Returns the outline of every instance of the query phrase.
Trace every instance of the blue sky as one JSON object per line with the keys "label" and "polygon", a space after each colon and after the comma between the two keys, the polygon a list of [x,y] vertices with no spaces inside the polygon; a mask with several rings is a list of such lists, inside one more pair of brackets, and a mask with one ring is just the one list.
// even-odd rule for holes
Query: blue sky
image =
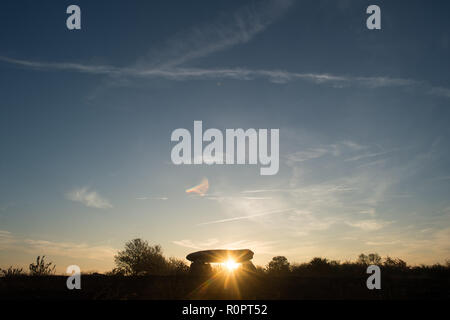
{"label": "blue sky", "polygon": [[[78,264],[84,269],[104,271],[113,267],[113,255],[125,242],[137,236],[162,245],[167,255],[181,257],[192,251],[220,247],[249,248],[255,251],[255,263],[263,265],[274,255],[286,255],[290,261],[306,261],[317,255],[339,260],[354,259],[363,251],[401,257],[411,263],[443,262],[450,257],[450,156],[448,147],[450,110],[450,39],[449,4],[444,1],[378,1],[382,14],[382,29],[371,31],[365,27],[367,1],[115,1],[4,1],[0,15],[0,95],[1,99],[0,226],[0,266],[29,264],[39,253],[50,257],[62,272],[68,264]],[[260,176],[258,166],[176,166],[171,163],[171,132],[177,128],[193,129],[193,120],[202,120],[204,128],[280,128],[280,170],[276,176]],[[82,12],[82,30],[69,32],[65,25],[67,5],[78,4]],[[207,178],[210,190],[203,196],[186,194],[185,190]]]}

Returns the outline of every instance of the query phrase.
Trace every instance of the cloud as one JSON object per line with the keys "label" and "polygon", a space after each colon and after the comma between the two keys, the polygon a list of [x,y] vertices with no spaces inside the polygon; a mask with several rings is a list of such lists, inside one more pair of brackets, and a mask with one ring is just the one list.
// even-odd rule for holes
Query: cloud
{"label": "cloud", "polygon": [[352,222],[346,222],[347,225],[364,230],[365,231],[373,231],[381,229],[392,222],[387,221],[371,220],[360,220],[362,221]]}
{"label": "cloud", "polygon": [[240,193],[247,194],[262,193],[279,192],[284,192],[293,191],[290,189],[254,189],[250,190],[245,190]]}
{"label": "cloud", "polygon": [[159,49],[156,54],[150,54],[142,64],[146,64],[148,60],[155,61],[163,61],[156,64],[161,68],[173,67],[201,57],[204,57],[216,52],[221,51],[239,44],[247,43],[257,35],[263,31],[285,13],[295,2],[291,0],[269,0],[255,3],[242,7],[232,14],[224,14],[216,20],[180,33],[176,36],[168,40],[164,49]]}
{"label": "cloud", "polygon": [[449,88],[441,87],[433,87],[429,89],[429,94],[438,96],[442,96],[445,97],[450,98],[450,90]]}
{"label": "cloud", "polygon": [[40,255],[44,254],[50,256],[57,256],[81,259],[104,260],[111,260],[117,251],[116,249],[108,246],[96,245],[92,245],[82,242],[73,242],[53,241],[38,239],[26,239],[20,238],[7,231],[0,230],[0,248],[3,250],[9,250],[20,251],[35,255]]}
{"label": "cloud", "polygon": [[401,228],[397,228],[388,232],[378,233],[373,235],[366,241],[364,241],[365,245],[372,247],[377,247],[376,249],[381,255],[383,250],[386,255],[406,258],[409,263],[421,264],[424,263],[446,263],[450,255],[450,228],[446,227],[448,224],[448,216],[446,217],[440,217],[433,222],[434,226],[424,229],[417,228],[414,226],[409,226]]}
{"label": "cloud", "polygon": [[189,194],[192,193],[199,194],[197,195],[203,196],[206,194],[209,188],[209,182],[207,178],[203,178],[200,184],[186,190],[185,192]]}
{"label": "cloud", "polygon": [[[290,153],[286,157],[286,163],[292,170],[288,179],[290,188],[285,189],[259,190],[247,190],[247,192],[272,192],[283,193],[284,197],[292,196],[294,205],[298,205],[313,212],[321,212],[326,215],[330,210],[341,213],[344,221],[349,217],[359,219],[361,212],[371,209],[376,210],[379,203],[391,200],[399,192],[395,192],[395,188],[403,181],[418,173],[428,160],[419,154],[415,157],[410,156],[408,162],[403,161],[398,162],[404,155],[403,151],[412,149],[408,147],[386,149],[379,145],[371,146],[347,141],[307,148],[299,152]],[[318,170],[327,170],[326,178],[322,175],[319,179],[312,177],[309,173]],[[321,157],[325,157],[324,162],[310,161]],[[303,172],[302,177],[297,173]]]}
{"label": "cloud", "polygon": [[288,160],[294,162],[300,162],[307,161],[307,160],[319,158],[328,153],[328,150],[324,148],[316,148],[312,149],[308,149],[310,150],[296,152],[292,154],[289,154],[287,157]]}
{"label": "cloud", "polygon": [[385,246],[394,245],[400,242],[398,241],[368,241],[364,244],[371,246]]}
{"label": "cloud", "polygon": [[63,256],[73,258],[83,258],[97,260],[105,260],[112,259],[117,250],[108,246],[94,246],[84,243],[62,242],[58,242],[43,240],[24,239],[23,243],[27,247],[27,251],[38,253],[39,252],[43,252],[47,255],[56,256]]}
{"label": "cloud", "polygon": [[344,153],[352,153],[367,149],[367,147],[359,144],[355,142],[346,140],[347,141],[341,141],[333,144],[323,145],[315,147],[304,148],[303,150],[288,154],[286,157],[288,165],[292,166],[294,163],[303,162],[314,159],[320,158],[324,156],[329,155],[337,157]]}
{"label": "cloud", "polygon": [[4,230],[0,230],[0,249],[2,249],[2,250],[7,248],[15,242],[15,240],[11,232]]}
{"label": "cloud", "polygon": [[249,240],[236,240],[238,241],[227,242],[220,246],[219,245],[219,249],[240,249],[247,248],[259,254],[276,254],[280,251],[275,248],[276,241],[271,241]]}
{"label": "cloud", "polygon": [[7,236],[9,236],[11,233],[8,231],[4,230],[0,230],[0,237]]}
{"label": "cloud", "polygon": [[84,73],[104,75],[117,75],[124,74],[125,69],[110,66],[94,65],[78,64],[80,63],[62,62],[61,63],[55,62],[43,62],[23,60],[11,58],[10,57],[0,56],[0,61],[4,62],[34,69],[45,70],[68,71]]}
{"label": "cloud", "polygon": [[7,57],[0,56],[0,61],[34,69],[68,71],[93,74],[98,75],[107,75],[115,78],[119,77],[126,78],[142,78],[147,79],[158,78],[175,81],[221,79],[243,80],[247,81],[261,79],[265,79],[271,82],[280,84],[296,81],[306,81],[317,84],[328,84],[335,88],[356,87],[381,88],[386,87],[396,87],[413,88],[421,90],[425,93],[446,98],[450,97],[448,93],[450,89],[444,88],[436,88],[425,82],[411,79],[384,77],[376,77],[342,76],[329,74],[307,73],[301,73],[278,70],[255,70],[243,68],[213,68],[209,69],[201,68],[171,68],[167,69],[157,68],[133,68],[127,67],[123,68],[101,65],[88,65],[65,62],[60,63],[56,62],[39,62],[15,59]]}
{"label": "cloud", "polygon": [[291,207],[287,209],[273,210],[271,211],[254,214],[236,217],[212,221],[201,223],[198,225],[207,225],[220,223],[229,222],[240,220],[250,219],[258,217],[270,215],[279,213],[288,212],[293,210]]}
{"label": "cloud", "polygon": [[269,200],[273,198],[271,197],[243,197],[244,199],[249,200]]}
{"label": "cloud", "polygon": [[273,254],[277,253],[273,246],[276,243],[273,241],[265,241],[249,240],[225,241],[221,241],[216,238],[206,239],[208,240],[198,241],[190,240],[188,239],[171,241],[175,244],[183,247],[188,248],[199,250],[216,249],[240,249],[247,248],[259,254],[264,254],[268,253]]}
{"label": "cloud", "polygon": [[242,199],[247,200],[270,200],[274,198],[270,197],[264,197],[244,196],[223,196],[207,195],[205,198],[205,199],[212,200],[220,202],[229,201],[234,201]]}
{"label": "cloud", "polygon": [[165,201],[169,199],[168,197],[137,197],[136,200],[160,200]]}
{"label": "cloud", "polygon": [[372,158],[393,153],[394,152],[402,150],[401,148],[380,151],[381,147],[377,146],[375,151],[368,146],[364,146],[352,141],[341,141],[336,143],[314,147],[305,148],[301,151],[288,154],[286,157],[288,165],[293,165],[293,163],[306,161],[319,158],[328,155],[336,157],[351,154],[353,155],[344,161],[356,161],[364,159]]}
{"label": "cloud", "polygon": [[317,84],[328,84],[335,88],[358,87],[378,88],[387,87],[403,87],[420,89],[426,94],[443,97],[450,98],[450,89],[439,86],[433,86],[426,82],[405,78],[395,78],[388,76],[369,77],[365,76],[337,75],[326,73],[306,73],[276,69],[269,70],[263,69],[251,69],[239,67],[233,68],[186,68],[180,67],[185,63],[240,44],[247,43],[286,13],[295,2],[291,0],[268,0],[240,8],[233,14],[223,15],[215,21],[193,28],[188,31],[180,33],[167,41],[166,47],[144,57],[137,63],[124,67],[119,67],[107,65],[92,65],[70,62],[43,62],[0,56],[0,61],[31,69],[75,72],[107,76],[129,83],[128,79],[163,79],[177,81],[219,79],[228,79],[245,81],[263,79],[280,84],[296,81],[305,81]]}
{"label": "cloud", "polygon": [[361,210],[360,213],[371,216],[372,217],[376,216],[376,212],[375,208],[367,208],[369,209]]}
{"label": "cloud", "polygon": [[399,151],[402,149],[400,148],[390,150],[377,152],[370,152],[356,155],[345,160],[346,161],[357,161],[366,159],[371,158],[382,156],[393,153],[394,152]]}
{"label": "cloud", "polygon": [[198,242],[200,243],[195,243],[194,241],[186,239],[173,241],[171,242],[173,243],[180,246],[188,248],[197,249],[205,249],[210,247],[216,244],[220,241],[219,240],[215,238],[211,238],[204,241]]}
{"label": "cloud", "polygon": [[359,150],[364,149],[367,147],[365,146],[360,144],[353,141],[348,140],[340,141],[342,142],[340,143],[344,145],[351,149],[355,150]]}
{"label": "cloud", "polygon": [[89,187],[84,187],[82,188],[75,189],[66,194],[67,199],[75,202],[79,202],[83,204],[88,207],[94,208],[105,209],[113,207],[108,200],[100,196],[97,192],[93,191],[89,191]]}
{"label": "cloud", "polygon": [[288,217],[288,223],[291,225],[295,225],[295,234],[303,236],[308,234],[312,231],[316,231],[327,230],[338,220],[334,217],[319,217],[315,215],[309,211],[303,210],[295,210],[295,214]]}

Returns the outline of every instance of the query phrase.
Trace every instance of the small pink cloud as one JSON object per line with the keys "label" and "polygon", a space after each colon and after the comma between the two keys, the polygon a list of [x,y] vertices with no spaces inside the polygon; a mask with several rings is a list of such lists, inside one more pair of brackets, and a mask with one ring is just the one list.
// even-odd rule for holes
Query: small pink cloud
{"label": "small pink cloud", "polygon": [[186,190],[186,193],[193,193],[197,194],[201,196],[204,196],[207,192],[209,188],[209,183],[207,178],[203,178],[203,179],[200,184]]}

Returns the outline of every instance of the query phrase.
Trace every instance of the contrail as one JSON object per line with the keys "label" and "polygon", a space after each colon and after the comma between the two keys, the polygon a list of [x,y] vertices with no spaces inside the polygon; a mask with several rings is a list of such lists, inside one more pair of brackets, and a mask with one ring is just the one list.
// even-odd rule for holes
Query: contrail
{"label": "contrail", "polygon": [[278,213],[287,212],[295,209],[293,208],[287,208],[289,209],[275,210],[261,213],[248,216],[243,216],[225,219],[218,220],[202,223],[198,224],[198,226],[205,225],[221,223],[234,221],[248,219],[255,217],[257,217],[274,214]]}

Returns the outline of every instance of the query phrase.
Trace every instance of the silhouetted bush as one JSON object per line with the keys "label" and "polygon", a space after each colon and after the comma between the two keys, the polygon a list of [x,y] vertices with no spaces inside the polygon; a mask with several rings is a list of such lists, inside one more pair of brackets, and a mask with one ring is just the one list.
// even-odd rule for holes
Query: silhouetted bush
{"label": "silhouetted bush", "polygon": [[32,263],[29,265],[30,275],[35,276],[45,276],[54,274],[55,272],[56,265],[52,266],[53,262],[46,263],[45,260],[45,256],[42,256],[42,259],[39,255],[36,260],[36,263]]}
{"label": "silhouetted bush", "polygon": [[25,275],[22,268],[16,268],[11,266],[7,269],[1,269],[0,267],[0,276],[5,277],[13,277]]}

